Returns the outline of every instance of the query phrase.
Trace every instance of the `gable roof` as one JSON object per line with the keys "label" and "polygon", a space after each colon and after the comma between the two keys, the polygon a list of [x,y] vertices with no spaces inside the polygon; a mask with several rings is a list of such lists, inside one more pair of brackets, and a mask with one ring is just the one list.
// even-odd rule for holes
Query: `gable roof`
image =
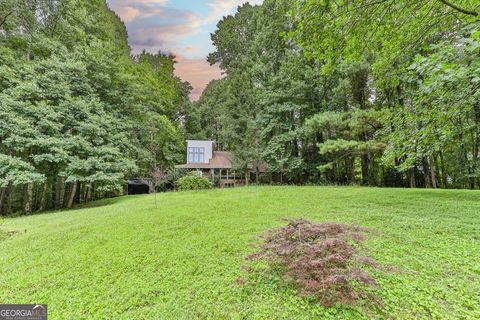
{"label": "gable roof", "polygon": [[209,163],[191,163],[179,165],[176,165],[175,168],[180,169],[184,168],[187,169],[232,169],[232,162],[233,156],[231,152],[223,151],[214,151],[212,159],[209,160]]}

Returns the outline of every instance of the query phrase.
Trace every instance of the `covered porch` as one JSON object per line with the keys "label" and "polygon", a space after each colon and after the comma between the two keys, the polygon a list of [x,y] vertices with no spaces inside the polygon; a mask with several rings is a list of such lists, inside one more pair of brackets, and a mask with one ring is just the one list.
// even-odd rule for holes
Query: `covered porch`
{"label": "covered porch", "polygon": [[175,166],[176,169],[182,169],[195,170],[202,173],[202,175],[208,178],[215,186],[223,188],[228,188],[245,185],[245,181],[242,173],[232,169],[232,155],[230,152],[222,151],[214,151],[212,159],[210,159],[208,163],[189,163]]}

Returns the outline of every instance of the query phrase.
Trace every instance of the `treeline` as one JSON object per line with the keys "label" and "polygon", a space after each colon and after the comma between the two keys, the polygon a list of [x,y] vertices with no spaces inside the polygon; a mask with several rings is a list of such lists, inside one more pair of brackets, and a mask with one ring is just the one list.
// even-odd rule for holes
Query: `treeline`
{"label": "treeline", "polygon": [[229,16],[220,21],[211,37],[216,49],[208,58],[211,64],[218,63],[227,75],[222,79],[211,82],[187,119],[188,127],[197,137],[215,139],[222,149],[234,150],[238,168],[248,172],[250,163],[268,162],[271,178],[282,183],[325,183],[407,187],[480,188],[480,54],[479,3],[473,0],[457,1],[453,4],[447,1],[371,1],[355,0],[321,1],[266,0],[261,6],[242,5],[234,16]]}
{"label": "treeline", "polygon": [[178,123],[188,102],[189,85],[174,76],[174,57],[162,53],[154,54],[144,53],[132,56],[127,41],[127,33],[124,25],[117,15],[109,9],[104,0],[1,0],[0,5],[0,214],[30,212],[65,207],[119,193],[124,187],[125,178],[129,175],[147,175],[152,168],[169,166],[183,157],[183,136]]}

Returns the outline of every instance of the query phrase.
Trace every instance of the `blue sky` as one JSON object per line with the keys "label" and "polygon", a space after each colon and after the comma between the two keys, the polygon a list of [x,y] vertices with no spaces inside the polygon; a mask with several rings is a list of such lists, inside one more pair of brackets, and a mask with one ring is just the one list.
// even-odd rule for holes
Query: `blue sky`
{"label": "blue sky", "polygon": [[133,52],[139,52],[144,49],[151,52],[156,52],[160,50],[174,53],[177,57],[176,74],[185,81],[189,81],[194,88],[191,98],[196,100],[210,80],[221,77],[221,72],[217,66],[209,66],[206,57],[213,49],[209,34],[215,31],[217,22],[224,16],[235,12],[237,7],[246,2],[253,4],[259,4],[263,0],[132,0],[107,0],[109,5],[122,19],[125,23],[129,34],[129,42]]}

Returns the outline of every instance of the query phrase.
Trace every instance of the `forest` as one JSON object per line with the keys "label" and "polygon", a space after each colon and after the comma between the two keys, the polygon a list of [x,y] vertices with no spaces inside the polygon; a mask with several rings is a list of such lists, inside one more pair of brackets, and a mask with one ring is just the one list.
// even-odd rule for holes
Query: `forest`
{"label": "forest", "polygon": [[[389,187],[463,188],[480,189],[480,4],[475,0],[446,1],[344,0],[328,1],[265,0],[261,6],[241,5],[235,14],[221,19],[211,37],[215,50],[208,57],[208,61],[221,67],[224,77],[209,84],[199,101],[191,102],[188,97],[191,86],[174,75],[175,57],[168,53],[133,53],[128,44],[125,25],[103,0],[0,0],[0,214],[31,212],[62,208],[123,193],[125,178],[168,170],[184,160],[185,138],[214,139],[219,149],[234,152],[236,169],[247,173],[252,169],[257,182],[293,184],[349,184]],[[257,164],[268,163],[268,173],[260,173]]]}
{"label": "forest", "polygon": [[464,188],[480,189],[480,34],[479,21],[480,3],[476,1],[398,1],[392,0],[374,1],[352,0],[328,1],[265,0],[261,6],[242,5],[234,16],[224,17],[211,37],[216,50],[207,57],[211,64],[219,63],[225,78],[211,82],[193,111],[190,126],[198,128],[198,138],[212,138],[222,148],[235,151],[238,167],[247,170],[249,163],[268,162],[271,180],[280,183],[305,184],[352,184],[387,187]]}
{"label": "forest", "polygon": [[147,176],[154,167],[167,167],[180,160],[183,153],[183,134],[178,122],[188,102],[189,85],[174,76],[174,56],[160,52],[156,54],[146,53],[132,54],[127,41],[127,32],[121,19],[108,8],[104,0],[25,0],[0,0],[0,213],[7,214],[20,211],[29,212],[60,208],[121,193],[124,188],[125,178],[131,175]]}

